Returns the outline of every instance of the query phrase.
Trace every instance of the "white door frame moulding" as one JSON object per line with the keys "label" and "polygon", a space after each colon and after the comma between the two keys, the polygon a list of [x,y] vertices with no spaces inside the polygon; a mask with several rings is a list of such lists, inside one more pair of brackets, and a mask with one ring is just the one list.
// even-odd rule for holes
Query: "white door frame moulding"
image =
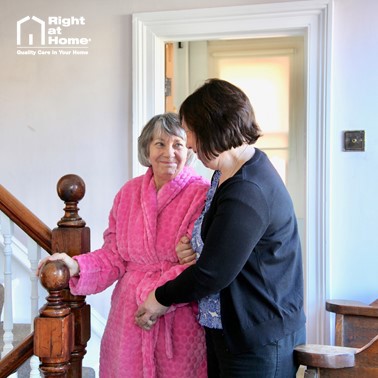
{"label": "white door frame moulding", "polygon": [[306,108],[307,120],[306,129],[307,171],[306,184],[306,255],[304,259],[306,300],[305,305],[308,329],[308,342],[325,343],[329,342],[329,319],[324,309],[329,289],[328,273],[329,269],[328,237],[329,231],[329,167],[330,73],[332,17],[333,0],[309,0],[241,6],[144,13],[133,14],[133,133],[132,172],[134,177],[144,172],[137,159],[137,139],[143,126],[153,115],[164,112],[164,43],[170,41],[184,41],[238,38],[270,37],[297,35],[305,35],[307,84],[306,89]]}

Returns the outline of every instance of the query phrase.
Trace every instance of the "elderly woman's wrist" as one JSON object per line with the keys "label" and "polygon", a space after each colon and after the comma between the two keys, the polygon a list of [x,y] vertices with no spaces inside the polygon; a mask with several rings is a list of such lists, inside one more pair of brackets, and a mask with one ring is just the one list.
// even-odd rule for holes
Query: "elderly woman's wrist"
{"label": "elderly woman's wrist", "polygon": [[74,261],[73,268],[71,273],[71,277],[76,277],[80,276],[80,266],[77,260],[75,259],[72,260]]}

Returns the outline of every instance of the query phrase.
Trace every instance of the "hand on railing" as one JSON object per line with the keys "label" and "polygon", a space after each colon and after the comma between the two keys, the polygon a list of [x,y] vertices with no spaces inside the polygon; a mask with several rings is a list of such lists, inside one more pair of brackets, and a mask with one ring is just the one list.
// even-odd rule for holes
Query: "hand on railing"
{"label": "hand on railing", "polygon": [[54,261],[48,261],[42,266],[40,276],[41,284],[49,291],[51,297],[51,292],[59,292],[67,288],[70,276],[68,266],[61,260],[56,260]]}
{"label": "hand on railing", "polygon": [[70,277],[77,276],[80,272],[80,268],[78,262],[65,253],[54,253],[53,255],[49,256],[46,257],[39,262],[36,274],[38,276],[40,276],[43,268],[45,264],[49,261],[63,261],[69,269]]}

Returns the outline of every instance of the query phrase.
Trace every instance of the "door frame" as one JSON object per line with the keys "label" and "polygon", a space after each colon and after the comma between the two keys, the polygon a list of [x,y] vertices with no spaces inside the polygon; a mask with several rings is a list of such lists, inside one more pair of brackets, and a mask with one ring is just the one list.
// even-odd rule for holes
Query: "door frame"
{"label": "door frame", "polygon": [[306,254],[304,258],[305,290],[305,309],[307,317],[308,341],[314,343],[330,343],[330,319],[325,310],[325,304],[329,291],[329,196],[330,184],[329,175],[330,153],[329,139],[330,131],[330,79],[332,16],[333,0],[308,0],[302,1],[200,9],[141,13],[133,13],[133,47],[132,51],[133,71],[133,108],[132,173],[134,177],[144,172],[137,159],[137,139],[144,125],[155,114],[164,112],[164,43],[172,41],[186,41],[231,38],[303,35],[305,39],[306,73],[306,149],[307,153],[306,166]]}

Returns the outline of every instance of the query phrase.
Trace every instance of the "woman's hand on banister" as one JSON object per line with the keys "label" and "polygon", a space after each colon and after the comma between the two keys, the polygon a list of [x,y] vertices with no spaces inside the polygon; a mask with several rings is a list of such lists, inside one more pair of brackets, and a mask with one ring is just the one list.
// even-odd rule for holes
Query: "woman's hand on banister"
{"label": "woman's hand on banister", "polygon": [[69,270],[70,274],[70,277],[77,276],[80,272],[80,268],[78,262],[65,253],[54,253],[53,255],[45,257],[39,262],[36,274],[38,276],[40,276],[41,271],[43,267],[47,262],[60,260],[64,262],[67,266]]}

